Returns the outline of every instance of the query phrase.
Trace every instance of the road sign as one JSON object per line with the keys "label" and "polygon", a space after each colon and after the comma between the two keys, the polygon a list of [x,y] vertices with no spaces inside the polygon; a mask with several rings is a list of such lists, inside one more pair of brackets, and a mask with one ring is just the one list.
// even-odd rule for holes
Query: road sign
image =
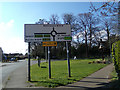
{"label": "road sign", "polygon": [[70,25],[62,24],[25,24],[25,37],[24,35],[25,42],[37,42],[52,41],[70,41],[72,40],[71,33],[71,29]]}
{"label": "road sign", "polygon": [[42,42],[42,46],[57,46],[57,42],[55,41],[52,41],[48,42]]}
{"label": "road sign", "polygon": [[[62,24],[25,24],[24,29],[25,27],[24,34],[24,38],[25,42],[28,42],[28,81],[31,81],[30,70],[30,43],[33,42],[43,42],[43,46],[48,46],[48,53],[49,69],[49,78],[51,78],[51,70],[50,51],[49,46],[57,46],[57,42],[54,41],[71,41],[72,39],[71,33],[71,29],[70,25]],[[67,47],[67,56],[68,62],[69,74],[69,78],[70,76],[70,66],[69,55],[69,51]],[[67,46],[68,48],[68,44],[67,42]]]}

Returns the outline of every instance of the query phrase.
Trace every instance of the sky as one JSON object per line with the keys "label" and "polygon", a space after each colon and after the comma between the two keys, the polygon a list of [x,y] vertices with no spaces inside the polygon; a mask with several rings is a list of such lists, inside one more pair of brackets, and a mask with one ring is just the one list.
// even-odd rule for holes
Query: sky
{"label": "sky", "polygon": [[[60,18],[65,13],[73,13],[74,15],[78,15],[80,13],[89,12],[90,2],[0,2],[0,47],[2,47],[4,53],[21,53],[25,54],[27,51],[27,47],[28,47],[27,43],[24,42],[24,24],[34,24],[40,19],[44,19],[49,20],[49,19],[52,14],[57,14]],[[93,4],[95,5],[98,6],[102,3],[99,2],[97,2]],[[62,20],[62,18],[59,19]]]}

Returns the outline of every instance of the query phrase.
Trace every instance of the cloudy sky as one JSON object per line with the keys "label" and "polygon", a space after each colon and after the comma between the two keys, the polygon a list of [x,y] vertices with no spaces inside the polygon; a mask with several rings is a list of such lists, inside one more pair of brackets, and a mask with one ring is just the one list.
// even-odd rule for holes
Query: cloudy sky
{"label": "cloudy sky", "polygon": [[[49,20],[49,19],[52,14],[56,14],[60,17],[65,13],[74,13],[72,14],[76,15],[80,13],[88,12],[90,4],[90,2],[0,2],[0,48],[1,46],[5,54],[6,53],[21,53],[25,54],[27,49],[27,43],[24,42],[24,24],[33,24],[41,18],[42,19],[44,19]],[[100,2],[96,2],[95,5],[99,6],[102,3]],[[61,17],[60,19],[62,20]]]}

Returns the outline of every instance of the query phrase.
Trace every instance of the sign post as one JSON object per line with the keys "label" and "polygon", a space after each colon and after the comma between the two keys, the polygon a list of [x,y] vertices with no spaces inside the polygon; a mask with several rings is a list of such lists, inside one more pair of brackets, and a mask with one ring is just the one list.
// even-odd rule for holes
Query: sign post
{"label": "sign post", "polygon": [[30,70],[30,42],[28,42],[28,81],[31,81]]}
{"label": "sign post", "polygon": [[38,66],[40,67],[40,62],[41,64],[40,59],[39,57],[37,58],[38,62]]}
{"label": "sign post", "polygon": [[43,42],[43,46],[47,46],[48,48],[48,54],[49,70],[49,78],[51,78],[51,68],[50,53],[50,46],[57,46],[57,41],[62,42],[66,42],[67,52],[68,67],[69,77],[71,76],[70,70],[70,66],[69,53],[68,41],[71,41],[72,39],[71,33],[71,29],[70,25],[66,24],[25,24],[24,28],[25,27],[24,33],[25,33],[24,39],[26,43],[27,41],[28,43],[28,81],[32,80],[31,79],[30,74],[30,43],[33,42]]}
{"label": "sign post", "polygon": [[49,78],[51,78],[51,66],[50,53],[50,48],[48,46],[48,56],[49,68]]}
{"label": "sign post", "polygon": [[68,42],[66,42],[67,54],[68,67],[68,72],[70,78],[71,76],[70,68],[70,64],[69,53],[69,49]]}
{"label": "sign post", "polygon": [[47,63],[48,61],[48,57],[47,59],[48,55],[48,54],[47,50],[48,52],[47,47],[45,47],[45,58]]}

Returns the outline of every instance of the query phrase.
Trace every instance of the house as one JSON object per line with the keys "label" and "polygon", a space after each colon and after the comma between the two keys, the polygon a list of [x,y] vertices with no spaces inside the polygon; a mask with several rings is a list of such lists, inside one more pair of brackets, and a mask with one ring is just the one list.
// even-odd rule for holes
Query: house
{"label": "house", "polygon": [[1,46],[0,49],[0,62],[2,62],[3,52]]}
{"label": "house", "polygon": [[26,57],[21,53],[13,53],[5,54],[4,52],[4,54],[7,58],[9,60],[12,58],[16,58],[18,60],[24,59]]}

